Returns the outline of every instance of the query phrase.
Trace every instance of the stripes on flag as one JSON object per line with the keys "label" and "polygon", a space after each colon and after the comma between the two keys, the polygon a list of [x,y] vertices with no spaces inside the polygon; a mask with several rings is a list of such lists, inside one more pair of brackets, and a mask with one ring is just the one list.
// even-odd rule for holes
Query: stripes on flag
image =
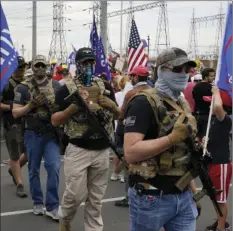
{"label": "stripes on flag", "polygon": [[145,52],[145,46],[144,42],[140,39],[139,33],[134,19],[132,19],[132,23],[131,28],[129,41],[128,50],[128,72],[133,70],[136,67],[140,65],[145,66],[146,66],[148,60],[148,56]]}
{"label": "stripes on flag", "polygon": [[0,2],[0,79],[1,83],[0,88],[0,92],[2,92],[9,79],[14,72],[18,66],[18,64],[17,55],[13,44],[7,22],[4,12],[2,8],[2,4]]}

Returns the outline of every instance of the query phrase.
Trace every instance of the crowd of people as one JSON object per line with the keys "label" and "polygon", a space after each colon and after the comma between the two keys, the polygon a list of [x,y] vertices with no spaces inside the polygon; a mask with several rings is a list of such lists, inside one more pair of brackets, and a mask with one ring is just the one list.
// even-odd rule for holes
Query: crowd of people
{"label": "crowd of people", "polygon": [[[114,167],[110,180],[125,183],[125,199],[115,202],[116,206],[129,207],[131,231],[159,231],[162,227],[167,231],[196,231],[196,218],[201,215],[201,203],[192,199],[197,192],[194,178],[189,180],[182,190],[176,186],[179,179],[190,171],[189,140],[194,140],[201,145],[208,139],[207,151],[212,155],[212,161],[207,168],[215,188],[222,191],[215,197],[224,216],[218,214],[216,222],[205,229],[209,231],[230,231],[231,227],[227,221],[227,201],[232,173],[231,155],[229,146],[231,134],[232,118],[232,100],[226,92],[217,88],[214,82],[216,71],[212,68],[203,68],[200,72],[195,61],[189,59],[186,53],[178,48],[169,48],[160,53],[156,61],[156,67],[137,66],[130,72],[111,74],[111,81],[104,72],[95,77],[95,58],[92,49],[84,47],[75,52],[76,72],[74,77],[65,64],[58,65],[51,63],[49,69],[47,59],[42,55],[37,55],[27,64],[22,56],[18,56],[18,67],[3,90],[1,97],[1,106],[5,139],[9,155],[9,172],[16,187],[16,195],[21,198],[27,197],[21,175],[21,168],[28,162],[30,194],[33,204],[33,214],[38,215],[46,215],[59,222],[59,231],[71,231],[71,223],[80,204],[84,201],[84,225],[86,231],[103,231],[104,226],[101,213],[102,206],[101,202],[108,186],[109,156],[112,152],[107,139],[99,129],[90,122],[89,110],[93,113],[97,120],[114,142],[122,158],[114,157],[113,161]],[[61,162],[60,155],[64,155],[65,190],[61,199],[58,194]],[[40,180],[40,169],[42,157],[47,174],[46,195],[43,195]],[[211,102],[213,100],[213,114],[208,138],[206,134]]]}

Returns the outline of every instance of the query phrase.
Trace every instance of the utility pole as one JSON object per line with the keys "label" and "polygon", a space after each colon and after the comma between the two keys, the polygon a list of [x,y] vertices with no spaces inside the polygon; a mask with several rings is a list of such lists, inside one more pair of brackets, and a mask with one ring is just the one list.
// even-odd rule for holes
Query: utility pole
{"label": "utility pole", "polygon": [[104,48],[105,56],[107,53],[107,36],[108,38],[107,33],[107,1],[101,1],[100,4],[101,9],[100,18],[100,36],[101,36]]}
{"label": "utility pole", "polygon": [[[123,14],[121,14],[120,21],[120,57],[121,59],[123,54],[121,53],[123,52],[122,47],[122,41],[123,37],[122,39],[123,31]],[[121,0],[121,13],[123,10],[123,0]]]}
{"label": "utility pole", "polygon": [[150,36],[148,34],[147,38],[148,48],[148,56],[149,58],[150,46]]}
{"label": "utility pole", "polygon": [[21,46],[23,47],[19,50],[22,52],[22,55],[25,59],[24,55],[24,53],[26,50],[24,47],[24,45]]}
{"label": "utility pole", "polygon": [[[128,12],[127,24],[126,26],[125,41],[125,45],[124,49],[126,53],[126,57],[128,56],[127,51],[128,53],[128,46],[130,33],[132,22],[132,20],[134,16],[134,11],[131,10],[129,14]],[[129,9],[132,9],[133,7],[133,1],[131,0],[129,2]]]}
{"label": "utility pole", "polygon": [[32,58],[36,56],[37,52],[37,2],[34,0],[33,1],[33,10],[32,14],[33,12],[32,19]]}

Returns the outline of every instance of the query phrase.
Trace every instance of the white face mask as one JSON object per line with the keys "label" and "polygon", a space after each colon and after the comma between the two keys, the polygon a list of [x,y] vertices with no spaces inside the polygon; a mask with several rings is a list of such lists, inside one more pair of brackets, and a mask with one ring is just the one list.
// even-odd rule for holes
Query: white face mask
{"label": "white face mask", "polygon": [[188,74],[184,73],[177,73],[165,71],[161,71],[161,69],[159,66],[158,73],[158,79],[155,85],[158,90],[163,94],[170,98],[171,98],[176,101],[177,101],[179,97],[181,92],[186,88],[188,82],[189,76]]}

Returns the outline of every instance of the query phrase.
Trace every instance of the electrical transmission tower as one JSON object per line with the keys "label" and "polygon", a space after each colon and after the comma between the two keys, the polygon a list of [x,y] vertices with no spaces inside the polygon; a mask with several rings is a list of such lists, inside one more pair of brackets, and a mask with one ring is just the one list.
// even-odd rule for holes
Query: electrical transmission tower
{"label": "electrical transmission tower", "polygon": [[54,1],[53,4],[53,31],[52,38],[50,46],[49,57],[48,55],[48,60],[55,59],[56,59],[58,63],[67,61],[66,60],[67,54],[67,50],[65,38],[64,27],[64,15],[63,17],[64,10],[64,6],[63,1]]}
{"label": "electrical transmission tower", "polygon": [[191,54],[192,59],[193,58],[197,58],[198,51],[197,40],[197,36],[196,21],[195,14],[195,10],[193,7],[193,13],[191,21],[190,33],[189,35],[188,50],[188,54]]}
{"label": "electrical transmission tower", "polygon": [[207,16],[195,18],[194,14],[193,12],[193,16],[191,20],[191,24],[190,35],[189,40],[188,53],[192,53],[192,57],[193,55],[196,59],[197,55],[199,57],[201,56],[198,52],[197,37],[196,24],[199,23],[199,24],[204,22],[206,23],[210,21],[214,22],[212,21],[218,20],[219,24],[218,22],[219,25],[217,29],[216,40],[214,47],[214,49],[210,48],[211,52],[208,51],[204,56],[202,54],[202,59],[203,58],[205,58],[208,56],[215,56],[216,58],[216,52],[219,48],[219,42],[221,41],[220,37],[221,38],[223,30],[223,22],[225,15],[226,14],[220,13],[216,15],[208,16]]}
{"label": "electrical transmission tower", "polygon": [[156,57],[163,49],[170,47],[170,42],[169,29],[168,20],[167,7],[167,3],[164,1],[162,1],[160,6],[158,19],[157,30],[155,45],[155,53]]}
{"label": "electrical transmission tower", "polygon": [[219,15],[219,19],[218,20],[216,34],[215,38],[215,42],[213,52],[214,55],[218,56],[220,47],[220,42],[222,41],[223,31],[224,21],[224,17],[221,17],[222,14],[223,16],[223,10],[222,3],[220,3]]}

